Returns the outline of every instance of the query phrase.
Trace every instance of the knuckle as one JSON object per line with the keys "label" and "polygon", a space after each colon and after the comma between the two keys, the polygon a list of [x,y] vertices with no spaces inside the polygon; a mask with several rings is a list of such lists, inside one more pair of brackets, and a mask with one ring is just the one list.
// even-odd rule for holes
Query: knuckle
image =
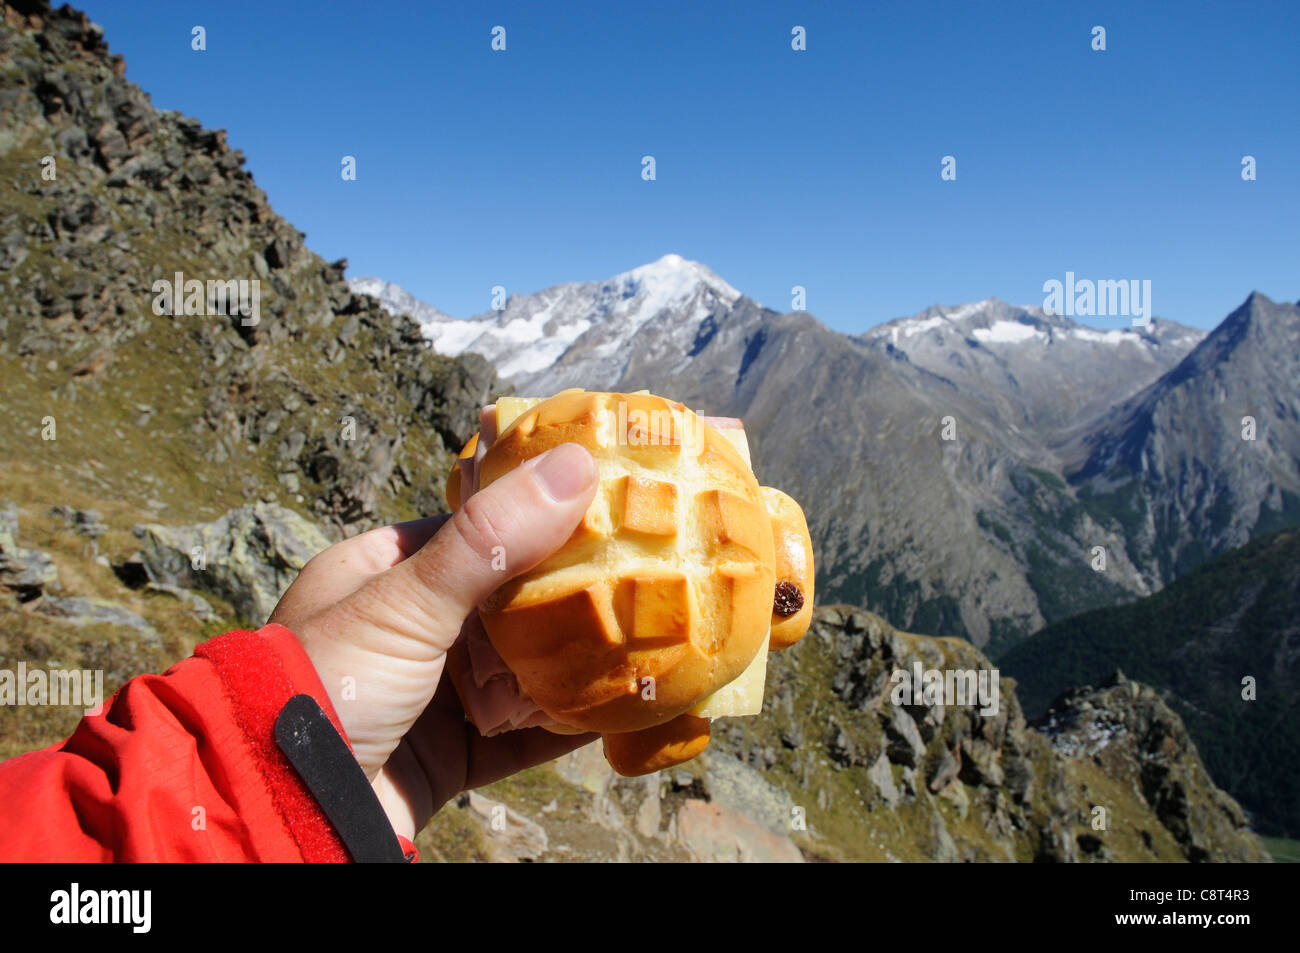
{"label": "knuckle", "polygon": [[475,554],[484,561],[491,561],[495,552],[504,547],[511,521],[503,507],[488,494],[475,494],[461,506],[452,518],[460,536]]}

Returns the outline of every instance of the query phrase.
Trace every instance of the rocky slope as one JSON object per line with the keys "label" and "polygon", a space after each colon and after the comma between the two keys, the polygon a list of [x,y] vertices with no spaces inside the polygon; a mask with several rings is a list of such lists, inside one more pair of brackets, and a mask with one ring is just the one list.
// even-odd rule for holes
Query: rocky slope
{"label": "rocky slope", "polygon": [[1212,556],[1241,545],[1258,535],[1300,522],[1300,307],[1253,293],[1178,366],[1081,433],[1065,449],[1067,478],[1091,511],[1104,514],[1123,533],[1127,555],[1154,589]]}
{"label": "rocky slope", "polygon": [[1095,611],[1051,626],[997,659],[1005,671],[1017,679],[1028,712],[1037,716],[1057,694],[1076,684],[1095,683],[1118,668],[1164,692],[1168,705],[1182,717],[1214,777],[1257,817],[1261,831],[1295,837],[1300,831],[1300,810],[1295,803],[1296,767],[1300,754],[1300,724],[1295,717],[1300,691],[1300,532],[1284,530],[1214,558],[1153,596],[1128,605]]}
{"label": "rocky slope", "polygon": [[[1101,860],[1115,859],[1123,837],[1112,818],[1124,795],[1140,794],[1142,804],[1176,842],[1188,862],[1256,862],[1266,859],[1258,838],[1243,834],[1248,819],[1234,799],[1213,785],[1180,718],[1161,699],[1154,689],[1129,680],[1117,671],[1098,688],[1075,689],[1058,698],[1044,718],[1033,726],[1047,735],[1083,798],[1093,803],[1089,814],[1100,822],[1097,806],[1106,809],[1107,831],[1080,835],[1076,840],[1082,852]],[[1135,830],[1143,846],[1151,849],[1157,835],[1147,826],[1138,826]]]}
{"label": "rocky slope", "polygon": [[[83,13],[35,2],[4,4],[0,41],[0,276],[6,295],[0,318],[0,396],[14,423],[0,435],[0,466],[59,484],[82,483],[164,519],[216,515],[246,500],[271,499],[323,518],[338,528],[436,511],[448,453],[473,429],[475,408],[494,386],[491,369],[480,358],[450,359],[430,352],[413,323],[393,320],[373,299],[351,293],[343,279],[345,262],[326,263],[305,248],[303,235],[276,215],[223,134],[182,115],[157,112]],[[191,300],[160,306],[155,282],[171,283],[176,273],[203,284]],[[214,296],[211,283],[247,281],[249,313],[235,312]],[[258,315],[251,314],[253,281],[259,288]]]}
{"label": "rocky slope", "polygon": [[[368,525],[444,509],[440,485],[454,447],[476,426],[476,407],[496,387],[491,369],[479,357],[445,358],[422,346],[418,328],[346,288],[343,262],[326,263],[306,249],[302,235],[277,216],[222,134],[180,114],[157,112],[83,13],[35,2],[0,4],[0,360],[0,399],[9,423],[0,434],[0,531],[0,667],[13,670],[19,662],[102,669],[107,692],[135,673],[164,670],[202,639],[237,625],[258,624],[305,554]],[[258,597],[193,592],[184,576],[148,575],[136,554],[151,547],[133,529],[151,525],[161,539],[170,527],[221,518],[232,511],[224,530],[199,540],[218,565],[240,551],[229,533],[284,543],[263,557],[268,578]],[[258,316],[214,312],[207,294],[196,296],[194,314],[176,306],[156,314],[154,283],[178,272],[193,280],[259,282]],[[0,733],[0,757],[66,738],[78,717],[72,708],[6,707]],[[294,542],[278,530],[301,524],[311,528]]]}
{"label": "rocky slope", "polygon": [[[612,775],[595,745],[482,792],[442,811],[420,841],[428,859],[627,860],[1054,861],[1267,861],[1239,806],[1211,783],[1180,721],[1152,690],[1119,677],[1113,687],[1081,690],[1063,701],[1039,730],[1025,722],[1010,680],[1003,681],[997,715],[962,706],[895,706],[890,699],[890,673],[920,661],[926,667],[989,670],[989,662],[967,642],[899,633],[874,615],[846,607],[819,608],[811,634],[796,649],[773,656],[762,716],[715,722],[713,743],[702,757],[669,772],[628,780]],[[492,827],[492,805],[501,803],[510,822]]]}

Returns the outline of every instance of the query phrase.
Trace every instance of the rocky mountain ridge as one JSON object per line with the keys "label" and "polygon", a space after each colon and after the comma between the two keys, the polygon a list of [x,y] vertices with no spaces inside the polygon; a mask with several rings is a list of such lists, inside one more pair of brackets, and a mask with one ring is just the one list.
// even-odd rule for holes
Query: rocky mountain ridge
{"label": "rocky mountain ridge", "polygon": [[[305,248],[303,235],[276,215],[221,131],[206,130],[194,119],[153,109],[146,94],[124,79],[125,63],[109,53],[100,29],[79,12],[35,3],[5,3],[0,38],[0,167],[4,170],[0,209],[0,280],[8,292],[0,324],[0,389],[16,423],[0,440],[5,467],[34,466],[65,480],[87,480],[163,514],[184,512],[196,502],[218,509],[265,496],[328,520],[336,529],[439,510],[447,457],[475,426],[477,406],[495,386],[491,369],[481,358],[443,358],[423,345],[416,325],[386,315],[373,299],[351,293],[342,277],[347,262],[326,263]],[[172,285],[178,276],[186,290],[184,300],[160,308],[157,284]],[[256,311],[238,312],[220,293],[228,281]]]}
{"label": "rocky mountain ridge", "polygon": [[358,293],[375,294],[390,314],[410,313],[440,355],[478,354],[489,360],[502,378],[518,388],[546,387],[549,392],[581,384],[560,384],[561,364],[568,364],[573,379],[608,379],[625,363],[624,348],[650,322],[661,321],[667,316],[687,315],[686,323],[698,322],[717,309],[733,305],[741,294],[703,265],[669,253],[658,260],[601,281],[564,283],[535,293],[505,295],[498,308],[460,321],[417,299],[397,285],[374,278],[351,278],[348,286]]}
{"label": "rocky mountain ridge", "polygon": [[1122,404],[1098,424],[1081,432],[1063,451],[1068,481],[1094,510],[1108,510],[1123,527],[1127,557],[1142,568],[1152,589],[1167,583],[1213,555],[1243,545],[1256,536],[1300,522],[1300,306],[1274,302],[1254,292],[1179,365]]}
{"label": "rocky mountain ridge", "polygon": [[[511,296],[511,313],[436,324],[440,340],[471,350],[478,345],[455,325],[514,328],[510,383],[521,392],[543,394],[567,387],[657,390],[707,412],[743,417],[763,480],[781,486],[806,504],[827,598],[866,604],[901,626],[968,637],[977,644],[1004,647],[1061,618],[1148,594],[1205,557],[1262,532],[1300,520],[1300,447],[1287,398],[1262,399],[1292,372],[1285,355],[1257,347],[1231,361],[1232,320],[1209,334],[1158,318],[1147,327],[1099,331],[1036,308],[1017,308],[993,299],[955,308],[935,307],[853,337],[833,332],[807,313],[778,314],[741,295],[698,263],[667,257],[607,282],[571,283],[534,296]],[[1104,453],[1130,404],[1178,379],[1197,381],[1206,360],[1222,362],[1221,372],[1260,392],[1248,402],[1268,425],[1261,450],[1239,467],[1226,449],[1189,479],[1206,430],[1183,427],[1167,413],[1160,419],[1161,453],[1142,479],[1115,491]],[[1297,309],[1272,303],[1275,347],[1289,347],[1300,326]],[[625,286],[634,320],[608,318],[600,293]],[[676,296],[646,294],[626,277],[648,270]],[[1223,444],[1225,422],[1208,395],[1201,404]],[[1107,478],[1098,481],[1084,459],[1090,451]]]}
{"label": "rocky mountain ridge", "polygon": [[860,339],[891,352],[903,352],[908,361],[957,386],[962,392],[984,403],[991,417],[1017,429],[1031,430],[1049,449],[1058,445],[1072,427],[1087,423],[1177,365],[1206,336],[1206,332],[1164,319],[1153,319],[1147,327],[1122,326],[1105,330],[1090,328],[1066,316],[1049,314],[1038,307],[1016,307],[992,298],[954,308],[932,307],[914,316],[889,322],[859,335]]}

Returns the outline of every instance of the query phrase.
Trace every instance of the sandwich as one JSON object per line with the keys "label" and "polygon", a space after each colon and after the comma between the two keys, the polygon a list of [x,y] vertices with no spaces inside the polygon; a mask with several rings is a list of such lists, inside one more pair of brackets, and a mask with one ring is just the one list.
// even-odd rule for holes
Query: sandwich
{"label": "sandwich", "polygon": [[526,460],[567,441],[580,444],[594,456],[601,484],[581,523],[561,548],[537,566],[505,583],[481,605],[448,655],[447,670],[468,717],[484,737],[533,726],[561,733],[600,732],[609,764],[624,777],[645,774],[692,759],[707,747],[712,719],[761,713],[768,651],[786,648],[804,636],[812,616],[814,555],[800,504],[778,489],[760,486],[753,471],[743,425],[737,418],[701,417],[680,403],[647,393],[596,393],[574,389],[546,399],[503,397],[483,411],[481,429],[462,450],[447,479],[446,498],[452,510]]}

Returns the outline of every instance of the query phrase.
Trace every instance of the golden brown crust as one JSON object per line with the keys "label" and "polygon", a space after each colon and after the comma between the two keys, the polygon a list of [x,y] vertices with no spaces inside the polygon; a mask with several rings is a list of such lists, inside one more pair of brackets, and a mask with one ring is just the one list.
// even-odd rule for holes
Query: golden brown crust
{"label": "golden brown crust", "polygon": [[466,459],[472,459],[477,449],[479,434],[475,433],[461,450],[448,475],[445,490],[445,498],[452,512],[459,508],[461,500],[460,488],[462,476],[461,472],[460,461]]}
{"label": "golden brown crust", "polygon": [[480,486],[486,486],[526,460],[564,442],[576,442],[591,451],[600,468],[601,486],[583,521],[565,546],[532,570],[507,583],[479,608],[485,631],[526,694],[555,721],[589,730],[624,733],[665,724],[741,674],[764,644],[772,611],[775,556],[771,521],[754,474],[728,440],[681,405],[652,395],[570,392],[554,396],[520,415],[494,442],[480,462]]}
{"label": "golden brown crust", "polygon": [[812,546],[803,511],[795,500],[780,490],[764,486],[761,491],[770,516],[774,540],[776,581],[780,603],[784,609],[792,608],[791,589],[782,587],[782,583],[792,586],[802,604],[794,614],[787,614],[774,608],[771,619],[771,633],[769,647],[776,651],[797,643],[807,631],[812,615],[815,576]]}
{"label": "golden brown crust", "polygon": [[698,756],[708,745],[710,734],[710,719],[683,714],[661,725],[639,731],[603,735],[603,743],[606,759],[616,772],[625,777],[635,777],[674,766]]}

